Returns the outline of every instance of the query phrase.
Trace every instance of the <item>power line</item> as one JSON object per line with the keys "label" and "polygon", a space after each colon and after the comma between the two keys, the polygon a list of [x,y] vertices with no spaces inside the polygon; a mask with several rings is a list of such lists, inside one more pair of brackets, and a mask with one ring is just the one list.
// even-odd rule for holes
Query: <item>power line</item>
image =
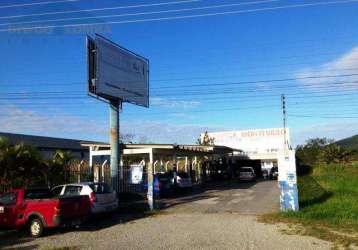
{"label": "power line", "polygon": [[288,115],[289,117],[293,117],[310,118],[317,118],[334,119],[358,119],[358,116],[324,116],[308,115]]}
{"label": "power line", "polygon": [[0,6],[0,9],[9,8],[25,7],[37,5],[43,5],[56,4],[60,3],[75,2],[82,1],[80,0],[60,0],[58,1],[54,1],[38,2],[34,3],[20,4],[6,5]]}
{"label": "power line", "polygon": [[0,19],[6,19],[21,18],[25,17],[44,16],[62,14],[78,13],[83,12],[92,12],[109,10],[124,9],[138,8],[147,7],[161,6],[168,5],[173,5],[187,3],[197,2],[201,2],[203,0],[182,0],[180,1],[164,2],[160,3],[144,4],[133,5],[121,6],[110,7],[100,8],[86,9],[78,10],[62,11],[52,12],[38,13],[22,15],[6,16],[4,16],[0,17]]}
{"label": "power line", "polygon": [[[266,83],[270,82],[271,83],[275,82],[292,81],[300,80],[317,79],[328,78],[343,77],[347,77],[358,76],[358,74],[341,74],[337,75],[320,75],[316,76],[296,77],[277,79],[257,80],[253,81],[247,81],[229,82],[225,83],[205,84],[200,84],[182,85],[179,87],[189,87],[187,86],[194,87],[200,86],[204,87],[213,86],[232,85],[249,84]],[[176,86],[166,86],[164,87],[159,87],[162,89],[176,88]],[[151,88],[154,89],[156,88]]]}
{"label": "power line", "polygon": [[151,15],[156,14],[173,13],[199,10],[203,10],[219,8],[233,7],[237,6],[250,5],[263,3],[276,2],[280,0],[264,0],[262,1],[246,2],[230,4],[215,5],[209,6],[199,7],[187,8],[177,9],[158,11],[143,12],[135,13],[116,14],[88,17],[84,17],[64,18],[54,19],[40,20],[21,22],[13,22],[0,24],[0,26],[11,25],[27,24],[40,23],[54,22],[76,20],[96,19],[103,18],[126,17],[130,16]]}
{"label": "power line", "polygon": [[[284,90],[291,89],[299,91],[306,91],[311,90],[307,93],[297,92],[290,92],[287,94],[291,96],[296,95],[309,95],[323,93],[336,93],[333,95],[326,95],[329,96],[335,96],[348,95],[345,93],[337,93],[337,91],[345,92],[349,91],[356,90],[357,85],[358,81],[354,81],[346,82],[342,81],[340,82],[330,82],[307,84],[301,84],[297,86],[293,85],[287,85],[269,86],[269,89],[265,89],[266,86],[262,86],[263,90],[258,90],[258,88],[252,89],[221,88],[220,90],[214,89],[206,89],[204,92],[203,89],[198,89],[186,91],[181,89],[180,95],[176,92],[159,92],[151,94],[152,97],[165,97],[169,95],[174,95],[177,97],[183,95],[186,97],[193,96],[197,96],[218,95],[233,94],[232,90],[237,90],[239,95],[238,97],[246,96],[248,95],[242,95],[242,93],[256,93],[255,96],[260,97],[265,95],[258,95],[258,93],[268,93],[273,92],[278,90],[282,92]],[[29,98],[36,97],[37,95],[48,96],[56,96],[61,97],[62,95],[69,96],[83,96],[80,94],[85,94],[85,91],[34,91],[30,92],[26,91],[20,92],[0,92],[0,94],[5,95],[12,97]],[[230,81],[227,85],[232,84]],[[129,95],[124,97],[130,97]]]}
{"label": "power line", "polygon": [[[150,81],[153,82],[157,82],[178,81],[201,80],[216,79],[230,78],[239,77],[246,77],[262,75],[268,75],[268,73],[263,73],[259,74],[256,70],[254,73],[250,74],[229,75],[217,76],[198,76],[182,78],[155,78]],[[276,67],[269,67],[264,65],[265,69],[280,68],[284,66],[299,65],[306,65],[307,61],[304,64],[300,63],[296,63],[288,64],[289,63],[281,64],[272,65]],[[73,82],[57,84],[48,84],[48,81],[46,81],[46,85],[54,86],[57,85],[86,84],[85,81],[81,82]],[[358,70],[357,66],[352,68],[333,69],[329,71],[353,71]],[[309,71],[310,75],[314,75],[323,72],[320,70],[313,70]],[[58,75],[63,75],[63,73],[55,74],[46,74],[52,78]],[[298,72],[288,72],[283,75],[292,75]],[[169,88],[173,88],[177,87],[180,88],[186,85],[178,85],[176,86],[172,86]],[[62,82],[68,80],[65,78],[57,79]],[[245,68],[245,70],[250,69],[254,69],[258,67],[248,67],[250,68]],[[208,70],[206,71],[200,71],[205,72],[211,73],[213,72]],[[26,65],[21,64],[21,70]],[[26,73],[26,80],[23,81],[29,82]],[[352,62],[357,62],[358,64],[358,60],[352,60]],[[45,74],[41,73],[41,78]],[[36,83],[42,83],[37,80]],[[281,75],[283,74],[272,74],[275,75]],[[34,64],[29,64],[30,67]],[[317,56],[317,54],[311,56]],[[33,84],[29,85],[33,87]],[[1,84],[6,84],[5,82]],[[25,84],[21,86],[26,86]]]}
{"label": "power line", "polygon": [[[239,101],[248,100],[262,99],[266,99],[269,97],[276,97],[280,94],[276,93],[277,94],[254,95],[231,95],[231,92],[227,92],[223,93],[209,93],[205,95],[201,98],[182,99],[183,98],[173,98],[163,99],[163,101],[182,102],[187,101],[185,102],[192,101],[201,101],[206,103],[210,103],[210,99],[216,102],[219,100],[226,100],[230,98],[235,99]],[[292,97],[293,100],[305,98],[303,99],[326,98],[330,97],[353,96],[357,96],[358,92],[350,93],[343,93],[337,94],[338,93],[332,91],[327,93],[335,93],[335,94],[328,94],[325,92],[316,92],[304,94],[305,93],[296,93],[288,94],[289,97]],[[29,95],[25,97],[23,96],[17,96],[1,97],[0,100],[33,100],[34,97],[36,100],[57,99],[67,98],[65,99],[88,98],[84,95],[51,95],[45,96]],[[205,97],[208,95],[214,95],[218,97],[211,98]],[[194,96],[194,94],[188,94],[184,97],[190,97]],[[226,97],[221,97],[222,94]],[[313,95],[317,93],[320,95]],[[229,93],[229,96],[225,95]],[[164,94],[159,96],[165,96]],[[157,95],[153,97],[158,97]]]}
{"label": "power line", "polygon": [[102,22],[90,23],[72,24],[56,25],[40,26],[28,27],[24,27],[4,29],[0,29],[0,32],[13,32],[31,30],[45,29],[60,28],[83,27],[89,26],[93,26],[115,24],[121,24],[140,23],[158,21],[176,20],[185,19],[189,19],[201,17],[206,17],[226,15],[235,14],[246,13],[261,12],[288,9],[300,8],[316,6],[343,4],[357,2],[358,0],[345,0],[343,1],[335,1],[314,3],[298,4],[289,5],[272,7],[262,8],[243,10],[234,11],[218,12],[203,14],[188,15],[180,16],[164,17],[143,19],[139,19],[118,21]]}

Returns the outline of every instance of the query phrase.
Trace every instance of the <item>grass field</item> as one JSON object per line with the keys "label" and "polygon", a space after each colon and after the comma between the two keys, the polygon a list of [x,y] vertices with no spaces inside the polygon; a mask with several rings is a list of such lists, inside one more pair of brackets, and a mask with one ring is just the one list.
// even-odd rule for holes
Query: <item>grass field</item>
{"label": "grass field", "polygon": [[266,215],[261,219],[266,222],[275,222],[279,221],[301,225],[298,227],[293,227],[296,233],[300,233],[315,236],[322,239],[331,241],[337,244],[348,248],[353,244],[358,245],[358,164],[355,165],[338,165],[318,166],[314,167],[310,175],[299,177],[298,180],[300,211],[296,213],[282,213]]}

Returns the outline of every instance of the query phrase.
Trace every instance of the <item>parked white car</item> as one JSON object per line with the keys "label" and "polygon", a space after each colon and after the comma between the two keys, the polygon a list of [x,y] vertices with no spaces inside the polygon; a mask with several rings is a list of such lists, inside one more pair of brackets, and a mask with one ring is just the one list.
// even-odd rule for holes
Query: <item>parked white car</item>
{"label": "parked white car", "polygon": [[118,200],[116,191],[113,191],[108,185],[104,183],[87,182],[85,183],[79,183],[69,184],[57,186],[52,189],[52,193],[57,196],[63,196],[84,195],[88,195],[90,199],[91,203],[91,212],[96,214],[97,213],[107,212],[112,211],[118,208]]}
{"label": "parked white car", "polygon": [[189,174],[184,172],[179,172],[177,175],[177,183],[180,188],[191,188],[192,186],[192,182]]}
{"label": "parked white car", "polygon": [[255,181],[256,179],[256,175],[254,169],[251,167],[241,167],[240,170],[239,174],[239,178],[240,180],[249,181]]}
{"label": "parked white car", "polygon": [[187,189],[192,188],[192,182],[191,178],[189,174],[185,172],[180,172],[176,173],[176,177],[174,180],[174,172],[170,172],[169,177],[171,180],[171,184],[174,185],[175,185],[180,188]]}

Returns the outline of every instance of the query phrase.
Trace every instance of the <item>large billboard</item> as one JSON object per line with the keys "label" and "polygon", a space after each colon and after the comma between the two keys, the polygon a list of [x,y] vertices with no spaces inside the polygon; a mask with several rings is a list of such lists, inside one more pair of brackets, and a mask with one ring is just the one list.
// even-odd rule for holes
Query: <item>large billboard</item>
{"label": "large billboard", "polygon": [[[226,146],[236,149],[241,150],[249,154],[276,153],[284,149],[284,145],[285,137],[283,128],[271,128],[267,129],[244,130],[234,131],[212,132],[208,133],[208,135],[211,140],[215,145]],[[289,130],[290,129],[286,128],[286,138],[289,144]]]}
{"label": "large billboard", "polygon": [[119,100],[147,107],[149,106],[149,61],[146,59],[112,42],[101,36],[96,34],[95,39],[87,38],[88,60],[88,79],[89,91],[90,93],[108,100]]}

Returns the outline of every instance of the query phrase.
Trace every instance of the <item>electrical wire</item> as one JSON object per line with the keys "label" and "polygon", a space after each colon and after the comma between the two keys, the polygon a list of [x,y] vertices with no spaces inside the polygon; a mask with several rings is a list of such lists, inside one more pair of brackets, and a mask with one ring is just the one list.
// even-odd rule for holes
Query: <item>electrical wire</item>
{"label": "electrical wire", "polygon": [[58,1],[50,1],[40,2],[32,3],[20,4],[6,5],[0,6],[0,9],[11,8],[25,7],[39,5],[46,5],[62,3],[73,2],[77,2],[82,0],[60,0]]}
{"label": "electrical wire", "polygon": [[237,6],[250,5],[263,3],[276,2],[281,0],[265,0],[263,1],[245,2],[230,4],[226,4],[207,6],[201,7],[187,8],[167,10],[157,11],[144,12],[134,13],[116,14],[108,15],[104,15],[89,17],[82,17],[66,18],[54,19],[40,20],[21,22],[16,22],[4,23],[0,24],[0,26],[13,25],[18,25],[38,23],[59,22],[74,20],[98,19],[106,18],[123,17],[134,16],[149,15],[169,13],[173,13],[200,10],[204,10],[220,8],[234,7]]}
{"label": "electrical wire", "polygon": [[80,27],[93,26],[115,24],[126,24],[141,23],[157,21],[179,20],[184,19],[190,19],[202,17],[207,17],[227,15],[247,13],[262,12],[272,11],[277,10],[289,9],[302,8],[316,6],[333,5],[350,3],[354,3],[358,1],[358,0],[345,0],[343,1],[335,1],[314,3],[298,4],[293,4],[289,5],[272,7],[252,9],[234,11],[218,12],[202,14],[185,15],[181,16],[164,17],[141,19],[114,21],[103,22],[87,23],[73,24],[55,25],[39,26],[27,27],[23,27],[4,29],[0,29],[0,32],[21,32],[29,30],[54,29],[52,28],[67,28]]}
{"label": "electrical wire", "polygon": [[296,115],[292,114],[294,115],[287,115],[290,117],[308,118],[316,118],[333,119],[358,119],[358,116],[325,116],[317,115],[319,116],[315,115]]}
{"label": "electrical wire", "polygon": [[161,6],[172,5],[180,4],[197,2],[201,2],[203,0],[183,0],[179,1],[175,1],[158,3],[132,5],[122,6],[109,7],[101,8],[85,9],[77,10],[61,11],[53,12],[37,13],[21,15],[5,16],[1,16],[0,19],[7,19],[22,18],[27,17],[44,16],[53,15],[64,14],[79,13],[83,12],[87,13],[90,12],[105,11],[109,10],[126,9],[138,8],[149,7]]}

